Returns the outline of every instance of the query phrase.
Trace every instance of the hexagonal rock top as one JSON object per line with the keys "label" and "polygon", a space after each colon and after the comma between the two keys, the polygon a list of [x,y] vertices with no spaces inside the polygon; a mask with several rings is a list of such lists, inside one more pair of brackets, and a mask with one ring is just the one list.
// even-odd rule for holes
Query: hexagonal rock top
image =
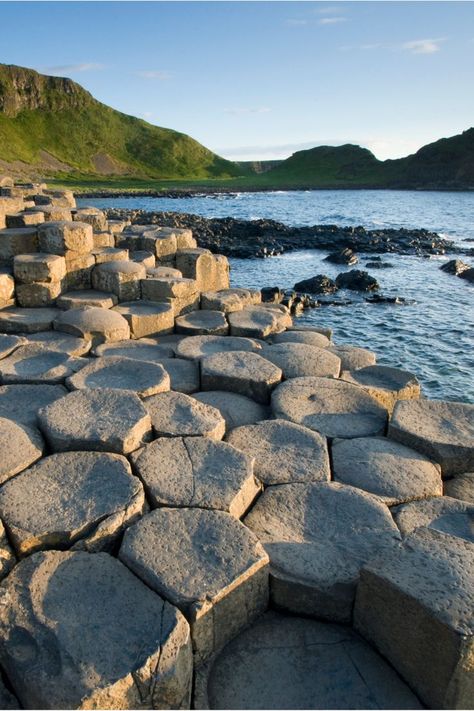
{"label": "hexagonal rock top", "polygon": [[7,333],[34,333],[52,329],[54,321],[60,312],[57,308],[21,308],[8,308],[0,310],[0,332]]}
{"label": "hexagonal rock top", "polygon": [[439,465],[435,464],[418,452],[383,437],[374,438],[364,437],[345,440],[337,440],[333,442],[332,451],[333,472],[335,481],[357,487],[375,495],[389,506],[413,500],[442,495],[443,489]]}
{"label": "hexagonal rock top", "polygon": [[188,623],[178,610],[149,589],[119,561],[104,553],[67,552],[51,551],[36,553],[18,564],[1,589],[0,596],[3,612],[0,622],[1,662],[22,705],[28,708],[189,708],[192,673],[192,658]]}
{"label": "hexagonal rock top", "polygon": [[442,496],[409,503],[397,507],[391,510],[395,520],[403,536],[409,535],[419,528],[424,527],[437,530],[446,534],[464,539],[474,543],[474,504],[445,496]]}
{"label": "hexagonal rock top", "polygon": [[260,354],[265,358],[279,367],[283,372],[284,379],[309,376],[324,377],[331,377],[338,378],[340,371],[340,359],[336,356],[325,349],[302,343],[283,342],[272,345],[264,346]]}
{"label": "hexagonal rock top", "polygon": [[421,391],[420,385],[415,375],[399,368],[377,365],[373,365],[358,369],[352,372],[344,371],[341,375],[341,379],[359,386],[378,401],[391,413],[397,401],[402,400],[416,399],[420,397]]}
{"label": "hexagonal rock top", "polygon": [[105,451],[121,454],[126,454],[138,448],[151,434],[151,418],[137,395],[131,392],[104,388],[95,390],[90,389],[73,392],[41,409],[38,414],[38,423],[53,451],[71,451],[80,450]]}
{"label": "hexagonal rock top", "polygon": [[85,290],[69,291],[60,295],[56,302],[57,308],[66,309],[74,309],[87,307],[91,307],[109,309],[116,305],[118,300],[115,294],[101,292],[89,289],[83,289]]}
{"label": "hexagonal rock top", "polygon": [[44,443],[42,438],[36,429],[15,422],[11,420],[0,417],[0,484],[1,484],[28,467],[36,461],[42,456],[44,448]]}
{"label": "hexagonal rock top", "polygon": [[105,356],[91,361],[82,371],[67,379],[66,383],[70,390],[75,390],[105,388],[134,391],[143,397],[170,390],[170,379],[163,367],[159,364],[134,360],[117,356]]}
{"label": "hexagonal rock top", "polygon": [[191,634],[196,663],[200,663],[224,645],[227,641],[266,609],[268,601],[268,558],[258,540],[243,524],[225,512],[197,509],[156,509],[126,532],[119,554],[120,559],[149,586],[177,606],[186,616],[191,626]]}
{"label": "hexagonal rock top", "polygon": [[29,344],[19,347],[9,356],[0,361],[0,376],[3,384],[59,384],[74,373],[81,369],[87,364],[87,360],[71,356],[67,353],[46,348],[40,344]]}
{"label": "hexagonal rock top", "polygon": [[472,683],[474,671],[474,624],[472,612],[474,605],[474,544],[427,528],[422,528],[406,539],[402,547],[393,549],[364,567],[358,588],[354,613],[354,623],[357,631],[377,647],[399,672],[429,708],[462,709],[472,705]]}
{"label": "hexagonal rock top", "polygon": [[247,510],[261,488],[253,474],[252,459],[226,443],[214,441],[206,437],[161,437],[133,454],[131,458],[135,470],[143,481],[149,500],[153,507],[166,506],[194,507],[223,510],[238,518]]}
{"label": "hexagonal rock top", "polygon": [[327,350],[341,359],[341,371],[351,371],[366,367],[367,366],[375,365],[376,361],[376,355],[369,350],[349,345],[340,345],[336,346],[330,346]]}
{"label": "hexagonal rock top", "polygon": [[197,392],[200,388],[200,374],[199,363],[196,361],[192,361],[175,357],[177,358],[164,358],[160,359],[160,363],[170,378],[170,386],[171,390],[187,394]]}
{"label": "hexagonal rock top", "polygon": [[128,323],[122,315],[112,310],[96,307],[87,308],[71,309],[61,313],[54,321],[54,329],[91,340],[94,346],[105,342],[118,341],[130,338],[130,331]]}
{"label": "hexagonal rock top", "polygon": [[10,385],[0,387],[0,416],[31,427],[37,427],[37,413],[40,409],[53,402],[59,399],[68,393],[65,387],[61,385],[33,385],[22,384],[18,385]]}
{"label": "hexagonal rock top", "polygon": [[289,380],[278,386],[273,393],[271,402],[273,414],[277,418],[283,418],[305,426],[331,438],[337,437],[346,438],[384,434],[387,420],[387,410],[359,387],[339,380],[314,377],[303,377]]}
{"label": "hexagonal rock top", "polygon": [[199,402],[193,398],[183,393],[173,392],[166,392],[145,399],[144,404],[151,417],[153,429],[157,437],[196,436],[206,436],[216,440],[221,440],[225,433],[225,421],[220,412],[216,408]]}
{"label": "hexagonal rock top", "polygon": [[191,336],[183,339],[178,345],[176,351],[176,355],[182,358],[194,360],[202,358],[215,353],[234,351],[245,351],[261,353],[261,345],[254,340],[240,337],[224,336]]}
{"label": "hexagonal rock top", "polygon": [[314,431],[284,420],[267,420],[262,422],[233,429],[227,437],[227,442],[255,459],[254,473],[266,486],[297,482],[330,481],[330,466],[326,439]]}
{"label": "hexagonal rock top", "polygon": [[265,419],[269,416],[268,408],[245,396],[224,391],[208,391],[204,392],[195,392],[192,397],[201,402],[212,406],[219,410],[226,422],[226,431],[228,432],[236,427],[255,423]]}
{"label": "hexagonal rock top", "polygon": [[247,709],[265,708],[270,709],[349,709],[421,709],[422,705],[389,664],[349,628],[305,618],[284,616],[274,612],[268,612],[253,625],[232,640],[215,660],[197,674],[194,701],[195,708],[220,709],[232,708]]}
{"label": "hexagonal rock top", "polygon": [[296,331],[290,330],[274,335],[271,339],[274,344],[289,343],[299,343],[314,346],[321,348],[327,348],[330,344],[330,340],[324,335],[315,331]]}
{"label": "hexagonal rock top", "polygon": [[18,555],[24,556],[41,549],[59,548],[63,549],[75,544],[92,552],[110,549],[122,530],[144,512],[145,500],[143,488],[138,478],[133,476],[127,460],[120,455],[95,452],[69,452],[51,455],[12,479],[0,488],[0,516],[7,527],[12,542]]}
{"label": "hexagonal rock top", "polygon": [[259,537],[270,558],[272,599],[277,606],[296,613],[319,617],[339,622],[350,622],[355,592],[361,567],[378,553],[382,554],[402,538],[387,507],[371,495],[354,488],[334,483],[296,483],[267,488],[243,522]]}
{"label": "hexagonal rock top", "polygon": [[25,338],[13,335],[0,334],[0,358],[5,358],[17,348],[27,342]]}
{"label": "hexagonal rock top", "polygon": [[242,310],[228,313],[228,320],[230,327],[230,335],[253,338],[264,338],[274,333],[284,330],[285,326],[281,324],[281,313],[259,306],[246,307]]}
{"label": "hexagonal rock top", "polygon": [[469,502],[474,504],[474,472],[469,472],[457,476],[453,479],[444,482],[444,494],[447,496]]}
{"label": "hexagonal rock top", "polygon": [[46,331],[35,334],[28,335],[28,343],[40,345],[48,349],[60,351],[70,355],[79,357],[85,355],[90,351],[91,343],[85,339],[56,331]]}
{"label": "hexagonal rock top", "polygon": [[229,390],[249,397],[262,404],[267,404],[270,399],[271,392],[280,381],[282,377],[281,369],[255,353],[237,351],[233,352],[217,353],[204,357],[201,362],[201,386],[203,390]]}
{"label": "hexagonal rock top", "polygon": [[401,401],[396,404],[388,429],[388,436],[392,439],[418,450],[441,465],[442,474],[447,477],[474,469],[474,405],[444,401],[414,400],[416,401]]}
{"label": "hexagonal rock top", "polygon": [[144,301],[134,301],[130,302],[123,302],[113,310],[120,314],[126,319],[129,324],[131,337],[137,339],[155,335],[172,333],[174,329],[174,311],[171,303],[156,303]]}
{"label": "hexagonal rock top", "polygon": [[223,312],[212,310],[198,310],[183,315],[176,318],[176,332],[182,334],[191,336],[206,335],[218,335],[225,336],[229,330],[229,325]]}
{"label": "hexagonal rock top", "polygon": [[93,349],[93,354],[98,357],[107,356],[119,356],[143,361],[156,362],[164,358],[172,358],[174,355],[174,350],[165,344],[161,345],[157,344],[153,339],[144,338],[139,340],[126,340],[113,343],[102,344]]}

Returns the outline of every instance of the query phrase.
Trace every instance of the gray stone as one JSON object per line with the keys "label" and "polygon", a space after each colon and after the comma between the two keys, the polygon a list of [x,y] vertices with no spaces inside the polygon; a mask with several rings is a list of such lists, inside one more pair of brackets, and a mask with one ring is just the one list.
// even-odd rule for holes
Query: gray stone
{"label": "gray stone", "polygon": [[15,475],[22,471],[41,458],[44,448],[44,442],[38,431],[32,427],[27,426],[2,417],[0,417],[0,484],[2,484]]}
{"label": "gray stone", "polygon": [[38,235],[37,226],[32,226],[28,227],[0,229],[0,264],[11,264],[16,255],[33,253],[37,251],[38,241]]}
{"label": "gray stone", "polygon": [[7,308],[0,311],[0,332],[7,333],[34,333],[52,329],[54,321],[60,312],[54,308]]}
{"label": "gray stone", "polygon": [[22,307],[27,308],[44,307],[54,305],[56,299],[61,292],[61,282],[45,283],[38,282],[33,284],[25,284],[17,283],[15,291],[17,304]]}
{"label": "gray stone", "polygon": [[245,338],[228,336],[217,336],[210,335],[206,336],[190,336],[183,339],[177,346],[176,353],[179,357],[193,360],[202,358],[208,355],[215,353],[233,351],[245,351],[261,353],[261,345],[254,340]]}
{"label": "gray stone", "polygon": [[443,401],[421,400],[400,401],[396,405],[388,427],[388,437],[421,452],[431,459],[440,464],[443,477],[447,477],[474,469],[474,405]]}
{"label": "gray stone", "polygon": [[127,249],[120,249],[113,247],[103,247],[99,248],[95,248],[92,253],[94,257],[96,265],[117,261],[127,261],[129,258],[129,253]]}
{"label": "gray stone", "polygon": [[415,375],[407,371],[401,369],[378,365],[373,365],[358,369],[352,372],[344,371],[341,375],[341,379],[359,386],[378,401],[391,413],[395,405],[398,400],[408,400],[420,398],[421,390],[420,385]]}
{"label": "gray stone", "polygon": [[17,228],[28,227],[44,223],[45,219],[44,213],[40,212],[35,213],[27,212],[21,212],[19,213],[6,215],[6,224],[7,228]]}
{"label": "gray stone", "polygon": [[321,348],[327,348],[330,344],[329,339],[321,333],[314,331],[300,331],[289,330],[272,336],[272,342],[277,344],[282,343],[299,343],[314,346]]}
{"label": "gray stone", "polygon": [[172,333],[174,326],[174,312],[172,306],[166,303],[158,303],[142,301],[136,302],[125,302],[114,308],[114,310],[122,315],[128,322],[130,329],[131,338],[136,339],[145,337]]}
{"label": "gray stone", "polygon": [[225,313],[229,313],[242,310],[244,307],[253,303],[253,297],[249,290],[234,288],[232,289],[226,289],[219,291],[209,291],[201,293],[201,309],[217,310]]}
{"label": "gray stone", "polygon": [[411,502],[392,509],[395,520],[403,536],[406,537],[419,528],[426,527],[454,536],[465,539],[474,543],[474,505],[464,501],[446,496],[440,496],[419,501]]}
{"label": "gray stone", "polygon": [[414,450],[382,437],[363,437],[351,439],[334,441],[332,448],[332,462],[335,481],[357,487],[375,495],[389,506],[432,496],[441,496],[443,492],[441,475],[439,466]]}
{"label": "gray stone", "polygon": [[229,288],[229,266],[227,258],[221,255],[210,254],[209,250],[196,248],[197,249],[182,249],[176,253],[176,268],[181,271],[185,278],[191,278],[196,280],[199,291],[213,291],[225,289]]}
{"label": "gray stone", "polygon": [[94,232],[93,237],[94,251],[97,249],[107,248],[111,248],[115,247],[115,238],[111,231],[105,231],[101,232]]}
{"label": "gray stone", "polygon": [[9,385],[0,387],[0,417],[9,419],[20,424],[26,425],[28,427],[36,427],[37,423],[37,413],[40,409],[61,398],[68,393],[65,387],[58,385],[33,385],[21,384],[19,385]]}
{"label": "gray stone", "polygon": [[472,612],[474,605],[474,544],[430,529],[421,528],[406,539],[403,547],[389,551],[383,556],[371,562],[363,569],[357,593],[354,615],[355,628],[386,657],[429,708],[464,709],[472,706],[474,670],[474,652],[473,647],[474,625]]}
{"label": "gray stone", "polygon": [[135,469],[142,480],[149,499],[153,507],[166,506],[193,507],[226,511],[236,518],[240,518],[249,507],[261,488],[254,476],[252,459],[227,443],[212,440],[208,437],[188,437],[161,437],[134,453],[131,458]]}
{"label": "gray stone", "polygon": [[87,354],[90,350],[91,346],[91,342],[85,339],[56,331],[45,331],[35,334],[31,334],[27,336],[28,343],[41,345],[44,348],[63,352],[73,356],[82,356]]}
{"label": "gray stone", "polygon": [[115,294],[101,292],[93,290],[84,290],[72,291],[61,294],[56,301],[56,307],[63,309],[74,309],[88,307],[93,307],[109,309],[117,304],[118,300]]}
{"label": "gray stone", "polygon": [[74,252],[70,252],[65,255],[67,274],[65,281],[65,291],[80,290],[91,290],[91,279],[92,271],[95,265],[95,260],[92,254],[87,253],[78,255]]}
{"label": "gray stone", "polygon": [[195,436],[206,436],[216,440],[221,440],[225,433],[225,421],[220,413],[216,408],[199,402],[186,394],[177,392],[166,392],[145,399],[145,406],[151,416],[152,424],[155,433],[158,437]]}
{"label": "gray stone", "polygon": [[93,353],[96,357],[109,356],[120,356],[136,360],[152,362],[159,362],[163,359],[173,358],[174,354],[174,350],[165,344],[161,345],[156,344],[155,340],[146,338],[138,340],[126,340],[113,343],[108,343],[100,345],[93,349]]}
{"label": "gray stone", "polygon": [[182,279],[182,273],[178,270],[174,268],[166,266],[155,266],[151,268],[147,266],[147,277],[160,279],[163,278]]}
{"label": "gray stone", "polygon": [[43,383],[58,384],[87,365],[87,360],[71,356],[67,352],[53,350],[46,348],[41,344],[32,343],[21,346],[9,356],[0,361],[0,376],[3,384],[39,384]]}
{"label": "gray stone", "polygon": [[179,358],[161,358],[160,364],[168,374],[170,379],[170,389],[173,391],[189,394],[193,393],[199,390],[201,386],[200,381],[200,371],[198,362],[186,360]]}
{"label": "gray stone", "polygon": [[14,258],[13,267],[15,279],[26,284],[31,284],[35,282],[59,282],[66,276],[66,263],[64,257],[56,255],[37,253],[19,255]]}
{"label": "gray stone", "polygon": [[260,305],[254,305],[228,314],[228,319],[230,327],[230,334],[233,336],[238,336],[263,339],[270,335],[284,330],[285,326],[280,323],[280,314]]}
{"label": "gray stone", "polygon": [[149,586],[177,606],[189,620],[196,664],[200,664],[264,611],[268,602],[268,558],[256,537],[238,521],[225,512],[196,509],[159,509],[150,513],[126,532],[119,554],[120,559]]}
{"label": "gray stone", "polygon": [[373,398],[357,386],[338,380],[328,378],[304,377],[289,380],[278,386],[272,395],[272,410],[275,417],[286,419],[313,429],[330,438],[338,437],[345,438],[380,435],[384,434],[387,420],[387,411]]}
{"label": "gray stone", "polygon": [[[0,520],[0,582],[5,578],[14,566],[16,562],[16,560],[6,535],[4,527]],[[5,699],[3,687],[2,689],[1,676],[0,679],[0,708],[4,709],[13,707],[4,705]],[[18,706],[13,708],[19,708]]]}
{"label": "gray stone", "polygon": [[96,389],[105,388],[134,391],[143,398],[160,392],[164,392],[170,389],[170,380],[168,374],[160,364],[134,360],[118,356],[106,356],[93,360],[80,371],[67,379],[66,384],[70,390]]}
{"label": "gray stone", "polygon": [[51,448],[54,452],[86,450],[110,452],[120,454],[127,454],[141,446],[151,436],[151,419],[137,395],[133,392],[102,388],[75,391],[39,410],[38,415],[38,424]]}
{"label": "gray stone", "polygon": [[0,303],[3,308],[3,305],[14,305],[15,280],[8,267],[0,267]]}
{"label": "gray stone", "polygon": [[151,301],[156,301],[161,302],[167,299],[184,298],[196,298],[198,288],[195,280],[181,277],[169,276],[161,276],[157,277],[153,276],[142,281],[142,298]]}
{"label": "gray stone", "polygon": [[271,392],[282,379],[282,371],[276,366],[255,353],[240,351],[217,353],[207,356],[201,360],[201,386],[203,390],[227,390],[245,395],[263,404],[267,404],[270,399]]}
{"label": "gray stone", "polygon": [[121,341],[130,337],[130,329],[127,321],[122,315],[112,310],[102,308],[90,307],[84,307],[61,312],[54,321],[54,328],[59,331],[65,332],[77,336],[82,337],[92,342],[93,346],[108,342]]}
{"label": "gray stone", "polygon": [[226,438],[228,443],[255,459],[254,473],[266,486],[297,482],[330,481],[330,466],[326,439],[311,430],[284,420],[268,420],[233,429]]}
{"label": "gray stone", "polygon": [[230,642],[221,654],[197,672],[194,708],[207,709],[421,709],[422,705],[389,664],[349,628],[308,619],[268,612],[252,626]]}
{"label": "gray stone", "polygon": [[301,343],[286,342],[264,346],[261,352],[262,356],[282,369],[284,379],[309,376],[338,378],[340,371],[340,359],[323,348]]}
{"label": "gray stone", "polygon": [[319,617],[339,622],[350,622],[356,587],[361,567],[375,555],[387,551],[400,540],[400,534],[387,507],[371,495],[338,483],[296,483],[267,488],[244,521],[261,541],[270,558],[271,594],[274,604],[295,613]]}
{"label": "gray stone", "polygon": [[92,272],[92,285],[94,289],[107,292],[114,293],[120,302],[134,301],[141,298],[141,288],[140,281],[146,277],[146,270],[144,266],[130,261],[115,261],[97,265]]}
{"label": "gray stone", "polygon": [[189,708],[192,676],[192,662],[188,623],[178,611],[146,586],[121,563],[106,553],[48,551],[37,553],[19,563],[0,590],[0,600],[3,612],[0,622],[0,660],[22,705],[27,708],[97,708],[106,709],[129,708]]}
{"label": "gray stone", "polygon": [[27,341],[24,337],[12,335],[8,335],[0,334],[0,359],[4,358],[8,356],[16,349],[21,345],[25,345]]}
{"label": "gray stone", "polygon": [[474,504],[474,472],[468,472],[457,476],[453,479],[448,480],[444,482],[444,494],[447,496],[465,501]]}
{"label": "gray stone", "polygon": [[208,391],[206,392],[195,392],[192,397],[199,401],[212,406],[219,410],[225,420],[227,433],[235,427],[252,424],[265,419],[269,416],[268,408],[245,396],[235,393],[224,391]]}
{"label": "gray stone", "polygon": [[41,205],[43,206],[28,207],[26,211],[29,213],[36,213],[41,212],[44,216],[44,221],[49,222],[65,221],[69,222],[72,220],[71,209],[65,207],[53,205]]}
{"label": "gray stone", "polygon": [[94,231],[97,232],[105,231],[107,228],[107,221],[105,213],[101,210],[95,207],[83,207],[85,208],[80,208],[75,211],[73,219],[91,225]]}
{"label": "gray stone", "polygon": [[221,311],[204,310],[188,312],[176,318],[175,326],[177,333],[190,336],[209,335],[218,335],[225,336],[229,330],[229,326],[225,316]]}
{"label": "gray stone", "polygon": [[336,346],[329,346],[328,351],[336,355],[341,359],[341,371],[352,371],[372,365],[375,365],[376,361],[376,355],[369,350],[349,345],[340,345]]}
{"label": "gray stone", "polygon": [[[73,252],[77,254],[87,254],[91,252],[93,248],[93,231],[91,226],[85,223],[77,221],[59,221],[53,222],[49,221],[37,226],[39,251],[46,253],[64,256],[69,252]],[[36,250],[24,250],[30,252]]]}
{"label": "gray stone", "polygon": [[147,270],[155,268],[156,263],[156,259],[153,253],[149,251],[143,250],[136,250],[138,251],[131,252],[129,256],[131,260],[145,267]]}

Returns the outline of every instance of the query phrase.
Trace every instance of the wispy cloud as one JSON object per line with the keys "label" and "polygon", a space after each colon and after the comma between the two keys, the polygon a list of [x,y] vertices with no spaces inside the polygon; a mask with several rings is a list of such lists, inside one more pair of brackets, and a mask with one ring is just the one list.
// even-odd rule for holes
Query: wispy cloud
{"label": "wispy cloud", "polygon": [[58,65],[46,67],[43,68],[43,71],[48,72],[54,74],[66,74],[99,70],[104,69],[104,65],[99,63],[87,62],[82,63],[65,65]]}
{"label": "wispy cloud", "polygon": [[320,19],[319,18],[318,24],[323,26],[326,25],[332,25],[342,23],[347,21],[347,18],[343,16],[335,16],[331,17],[324,17]]}
{"label": "wispy cloud", "polygon": [[169,71],[165,70],[143,70],[135,72],[135,75],[141,78],[152,80],[166,80],[170,79],[172,75]]}
{"label": "wispy cloud", "polygon": [[413,54],[432,54],[441,50],[442,43],[446,42],[448,38],[444,38],[412,40],[400,43],[391,43],[377,42],[353,46],[349,45],[339,47],[343,51],[359,50],[368,51],[382,49],[398,52],[407,52]]}
{"label": "wispy cloud", "polygon": [[257,114],[261,114],[270,112],[272,110],[268,107],[236,107],[232,108],[225,108],[223,112],[232,115],[240,115]]}

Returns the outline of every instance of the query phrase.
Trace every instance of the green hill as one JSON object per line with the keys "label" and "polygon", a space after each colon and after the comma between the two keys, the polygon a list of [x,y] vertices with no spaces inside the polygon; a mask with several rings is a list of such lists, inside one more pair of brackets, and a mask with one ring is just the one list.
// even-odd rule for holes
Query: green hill
{"label": "green hill", "polygon": [[121,113],[97,101],[85,90],[70,79],[46,76],[30,69],[9,65],[0,65],[0,160],[20,171],[23,163],[34,167],[42,174],[66,173],[78,175],[127,175],[137,177],[176,179],[188,179],[227,178],[244,175],[250,172],[236,164],[221,158],[185,134],[151,125],[144,121]]}

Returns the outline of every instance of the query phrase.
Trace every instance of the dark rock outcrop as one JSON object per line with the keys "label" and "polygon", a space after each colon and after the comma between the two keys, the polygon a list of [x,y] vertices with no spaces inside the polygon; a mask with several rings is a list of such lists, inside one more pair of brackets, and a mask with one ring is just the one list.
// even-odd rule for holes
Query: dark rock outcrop
{"label": "dark rock outcrop", "polygon": [[465,271],[470,269],[470,266],[461,260],[457,259],[453,259],[443,264],[439,269],[447,273],[458,276]]}
{"label": "dark rock outcrop", "polygon": [[334,281],[325,275],[317,275],[311,278],[297,282],[294,286],[295,291],[300,292],[307,292],[313,294],[331,294],[338,290]]}
{"label": "dark rock outcrop", "polygon": [[379,285],[376,279],[367,272],[362,270],[352,270],[350,271],[339,274],[336,279],[336,286],[339,288],[343,288],[356,291],[375,291],[379,289]]}
{"label": "dark rock outcrop", "polygon": [[358,258],[352,249],[346,247],[340,250],[333,252],[326,257],[324,260],[335,264],[343,264],[351,266],[358,263]]}

